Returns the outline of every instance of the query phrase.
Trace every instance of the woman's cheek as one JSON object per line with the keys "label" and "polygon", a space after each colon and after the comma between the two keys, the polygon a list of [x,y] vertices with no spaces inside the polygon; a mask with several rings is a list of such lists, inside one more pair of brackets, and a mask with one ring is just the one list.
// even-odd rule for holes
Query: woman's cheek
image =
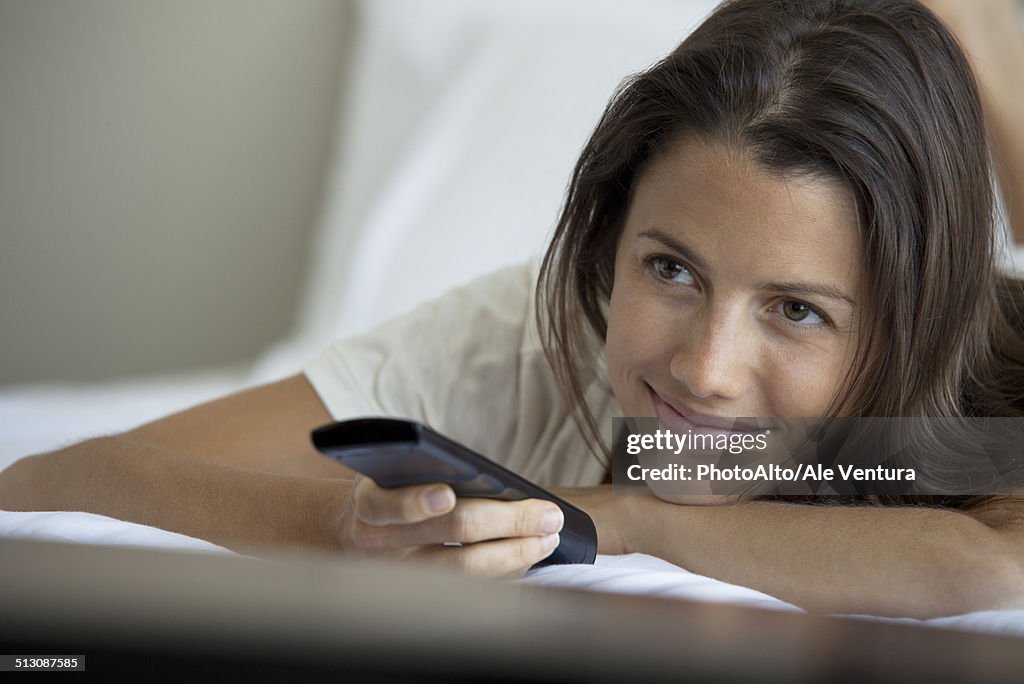
{"label": "woman's cheek", "polygon": [[609,312],[609,323],[606,345],[609,376],[613,392],[621,407],[628,415],[646,415],[653,410],[644,380],[663,377],[670,374],[670,364],[679,344],[678,319],[679,312],[665,306],[665,302],[656,297],[613,298]]}
{"label": "woman's cheek", "polygon": [[651,319],[642,299],[624,296],[622,292],[613,292],[609,309],[608,329],[606,340],[606,349],[609,378],[614,393],[623,411],[638,410],[637,398],[632,395],[637,393],[632,386],[637,380],[636,376],[645,365],[650,352],[649,343],[651,331]]}
{"label": "woman's cheek", "polygon": [[[628,347],[628,336],[626,332],[629,328],[625,311],[617,304],[613,293],[609,309],[608,325],[606,339],[606,356],[609,378],[614,394],[622,405],[625,398],[622,393],[624,388],[626,370],[630,353]],[[625,404],[621,408],[626,409]]]}
{"label": "woman's cheek", "polygon": [[767,388],[776,415],[795,417],[816,417],[824,415],[839,388],[845,367],[827,354],[805,354],[800,358],[792,358],[788,355],[774,355],[769,372],[765,374]]}

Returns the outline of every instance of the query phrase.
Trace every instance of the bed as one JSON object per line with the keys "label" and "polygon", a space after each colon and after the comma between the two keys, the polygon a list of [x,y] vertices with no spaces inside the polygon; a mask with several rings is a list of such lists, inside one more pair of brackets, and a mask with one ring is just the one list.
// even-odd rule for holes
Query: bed
{"label": "bed", "polygon": [[[597,0],[549,3],[538,0],[486,3],[463,0],[436,3],[392,0],[355,2],[358,30],[346,110],[339,118],[337,148],[318,225],[298,329],[250,365],[85,384],[47,383],[0,388],[0,469],[20,457],[90,437],[115,432],[225,393],[292,374],[334,338],[361,332],[460,282],[540,253],[553,223],[575,155],[620,79],[663,55],[716,4],[707,0],[625,3]],[[796,607],[755,591],[699,576],[651,556],[599,556],[595,566],[543,567],[518,582],[525,584],[733,605],[772,611],[799,612]],[[222,556],[234,554],[201,540],[91,514],[71,512],[0,512],[0,538],[107,547],[138,547]],[[1024,636],[1024,610],[1003,610],[922,621],[896,621],[941,628]],[[388,279],[388,262],[402,261],[406,280],[417,287],[395,287]]]}
{"label": "bed", "polygon": [[495,582],[453,575],[415,565],[297,555],[255,559],[226,554],[55,544],[37,541],[0,540],[0,550],[10,561],[0,565],[0,592],[5,618],[0,624],[0,643],[6,653],[77,654],[78,663],[94,675],[134,680],[158,673],[168,679],[223,676],[263,680],[424,681],[463,679],[494,681],[768,681],[791,682],[857,681],[933,681],[988,682],[1014,681],[1024,665],[1018,638],[815,616],[741,606]]}

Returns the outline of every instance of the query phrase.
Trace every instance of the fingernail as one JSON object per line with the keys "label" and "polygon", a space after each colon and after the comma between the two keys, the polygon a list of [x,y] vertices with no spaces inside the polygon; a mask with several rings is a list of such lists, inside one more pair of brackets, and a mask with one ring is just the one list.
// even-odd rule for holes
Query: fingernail
{"label": "fingernail", "polygon": [[447,488],[437,488],[430,491],[426,494],[426,503],[429,511],[435,513],[439,513],[447,510],[452,507],[453,503],[452,498],[452,492]]}
{"label": "fingernail", "polygon": [[564,516],[561,510],[557,508],[545,512],[542,522],[542,531],[546,533],[555,533],[561,530],[564,522]]}
{"label": "fingernail", "polygon": [[543,551],[548,554],[554,550],[558,545],[560,541],[560,535],[556,533],[545,536],[541,538],[541,543]]}

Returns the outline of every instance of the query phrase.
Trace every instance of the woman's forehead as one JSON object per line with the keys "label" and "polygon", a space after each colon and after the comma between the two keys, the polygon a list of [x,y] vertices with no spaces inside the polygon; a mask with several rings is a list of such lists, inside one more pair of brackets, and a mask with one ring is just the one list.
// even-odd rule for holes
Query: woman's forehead
{"label": "woman's forehead", "polygon": [[697,138],[679,142],[651,160],[637,182],[626,221],[626,236],[636,238],[654,230],[683,242],[690,250],[715,262],[734,261],[750,275],[788,271],[809,271],[843,278],[845,287],[856,288],[857,273],[849,273],[851,265],[860,263],[859,230],[855,202],[849,189],[840,183],[804,174],[783,174],[763,168],[749,153],[735,146]]}

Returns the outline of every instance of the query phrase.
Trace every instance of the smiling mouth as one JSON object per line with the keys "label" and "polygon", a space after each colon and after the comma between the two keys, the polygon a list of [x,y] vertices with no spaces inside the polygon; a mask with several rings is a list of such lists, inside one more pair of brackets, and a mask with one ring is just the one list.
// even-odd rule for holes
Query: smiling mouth
{"label": "smiling mouth", "polygon": [[712,435],[757,434],[779,427],[772,422],[761,418],[744,417],[710,416],[690,411],[685,407],[680,407],[676,402],[670,403],[664,399],[652,388],[648,386],[658,417],[663,424],[674,432],[681,433],[689,432]]}

